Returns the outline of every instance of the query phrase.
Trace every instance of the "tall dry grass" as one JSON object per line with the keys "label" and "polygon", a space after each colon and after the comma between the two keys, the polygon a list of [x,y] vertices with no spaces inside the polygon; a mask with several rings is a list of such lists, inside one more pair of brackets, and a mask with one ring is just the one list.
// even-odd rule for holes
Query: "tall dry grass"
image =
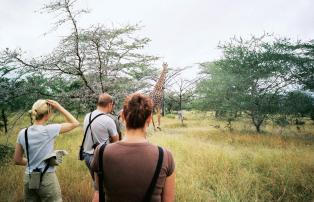
{"label": "tall dry grass", "polygon": [[[269,124],[265,126],[263,134],[256,134],[254,129],[246,119],[234,123],[232,133],[225,127],[225,123],[212,118],[211,114],[199,113],[187,113],[184,127],[173,115],[162,118],[162,131],[154,132],[150,127],[148,137],[150,142],[163,146],[171,150],[175,158],[177,175],[176,182],[176,201],[282,201],[314,201],[314,144],[313,137],[314,125],[310,122],[300,131],[293,126],[283,129]],[[57,137],[56,148],[69,150],[70,155],[66,156],[62,165],[57,169],[57,173],[61,187],[64,201],[90,201],[92,194],[92,186],[90,176],[83,162],[77,160],[78,147],[82,137],[82,132],[81,128],[70,133]],[[24,168],[12,165],[0,166],[0,201],[23,201],[23,176]],[[13,145],[16,140],[16,135],[19,129],[15,129],[10,136],[9,140]],[[21,121],[20,126],[25,125],[26,121]],[[0,142],[6,141],[2,135]],[[57,116],[54,121],[61,121]]]}

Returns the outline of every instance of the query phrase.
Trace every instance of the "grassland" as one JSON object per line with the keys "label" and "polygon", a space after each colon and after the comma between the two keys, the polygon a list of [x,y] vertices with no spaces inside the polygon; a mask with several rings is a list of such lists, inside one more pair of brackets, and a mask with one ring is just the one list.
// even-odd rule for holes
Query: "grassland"
{"label": "grassland", "polygon": [[[149,132],[149,141],[156,144],[161,145],[171,150],[175,158],[177,175],[176,182],[176,201],[198,202],[203,201],[314,201],[314,124],[308,120],[305,127],[298,131],[294,125],[284,128],[277,127],[269,123],[263,127],[263,134],[256,134],[249,121],[244,118],[237,122],[233,123],[233,131],[226,130],[224,122],[215,120],[209,113],[191,113],[186,114],[185,126],[181,126],[180,122],[172,114],[162,118],[162,131],[154,132],[150,127]],[[82,135],[82,129],[80,128],[70,133],[57,137],[55,149],[67,149],[70,154],[64,159],[64,163],[57,169],[57,173],[61,187],[64,201],[90,201],[92,194],[92,187],[89,174],[83,162],[76,159]],[[0,201],[23,201],[23,177],[24,167],[16,166],[12,163],[0,166]],[[9,135],[9,143],[15,144],[17,131],[27,125],[25,120],[20,123],[20,127],[12,131]],[[0,135],[0,143],[6,142],[6,137]],[[60,121],[57,116],[54,121]]]}

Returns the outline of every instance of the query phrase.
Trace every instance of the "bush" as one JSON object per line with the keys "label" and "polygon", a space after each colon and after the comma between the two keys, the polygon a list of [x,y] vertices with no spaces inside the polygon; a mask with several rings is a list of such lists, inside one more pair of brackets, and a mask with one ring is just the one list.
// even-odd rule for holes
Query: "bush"
{"label": "bush", "polygon": [[177,118],[176,117],[176,115],[174,114],[166,114],[165,117],[173,119]]}
{"label": "bush", "polygon": [[274,118],[273,121],[275,124],[281,127],[285,127],[290,124],[289,123],[289,122],[285,116],[281,116]]}
{"label": "bush", "polygon": [[0,144],[0,166],[1,166],[5,165],[11,161],[14,151],[14,146],[10,144],[6,145],[2,144]]}
{"label": "bush", "polygon": [[314,120],[314,109],[313,109],[310,114],[310,117],[313,122]]}

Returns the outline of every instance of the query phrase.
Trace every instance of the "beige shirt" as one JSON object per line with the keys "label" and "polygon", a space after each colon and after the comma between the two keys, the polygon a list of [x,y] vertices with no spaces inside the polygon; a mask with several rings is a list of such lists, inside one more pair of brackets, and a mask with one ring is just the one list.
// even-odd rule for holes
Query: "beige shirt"
{"label": "beige shirt", "polygon": [[[96,143],[105,143],[103,142],[109,143],[109,139],[110,137],[118,135],[118,134],[114,120],[107,115],[102,115],[98,117],[91,123],[92,134],[93,132],[93,137],[92,139],[90,127],[87,131],[86,136],[86,138],[84,144],[84,152],[89,154],[93,154],[95,150],[91,147]],[[90,113],[85,116],[83,129],[85,133],[86,128],[89,123],[89,119]],[[96,110],[92,112],[92,114],[91,119],[92,119],[97,115],[104,112],[102,112],[97,109]]]}
{"label": "beige shirt", "polygon": [[[158,159],[158,150],[157,146],[149,143],[134,143],[118,142],[106,146],[103,163],[104,169],[104,188],[106,195],[106,201],[116,201],[114,202],[130,201],[134,202],[139,201],[143,201],[143,199],[154,175]],[[164,153],[164,157],[160,174],[155,187],[151,201],[157,202],[161,201],[162,191],[164,187],[166,178],[173,173],[175,166],[174,160],[170,151],[163,149]],[[99,168],[98,165],[99,147],[97,147],[94,158],[91,166],[93,171],[97,172]]]}

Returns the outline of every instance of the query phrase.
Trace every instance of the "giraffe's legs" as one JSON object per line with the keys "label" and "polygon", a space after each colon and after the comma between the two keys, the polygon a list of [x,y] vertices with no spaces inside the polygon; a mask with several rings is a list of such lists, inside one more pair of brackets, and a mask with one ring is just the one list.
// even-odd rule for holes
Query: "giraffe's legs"
{"label": "giraffe's legs", "polygon": [[160,126],[161,120],[161,116],[160,109],[158,108],[156,109],[157,113],[156,111],[157,115],[157,125],[158,123],[157,128],[154,121],[154,117],[152,112],[152,116],[151,114],[152,117],[152,121],[154,129],[155,132],[156,130],[156,128],[160,130],[161,130]]}
{"label": "giraffe's legs", "polygon": [[152,115],[152,121],[154,129],[154,131],[156,131],[156,127],[154,122],[153,113],[152,113],[151,117]]}
{"label": "giraffe's legs", "polygon": [[156,127],[160,130],[161,130],[160,126],[161,118],[160,108],[158,108],[157,111],[157,120],[158,126]]}

